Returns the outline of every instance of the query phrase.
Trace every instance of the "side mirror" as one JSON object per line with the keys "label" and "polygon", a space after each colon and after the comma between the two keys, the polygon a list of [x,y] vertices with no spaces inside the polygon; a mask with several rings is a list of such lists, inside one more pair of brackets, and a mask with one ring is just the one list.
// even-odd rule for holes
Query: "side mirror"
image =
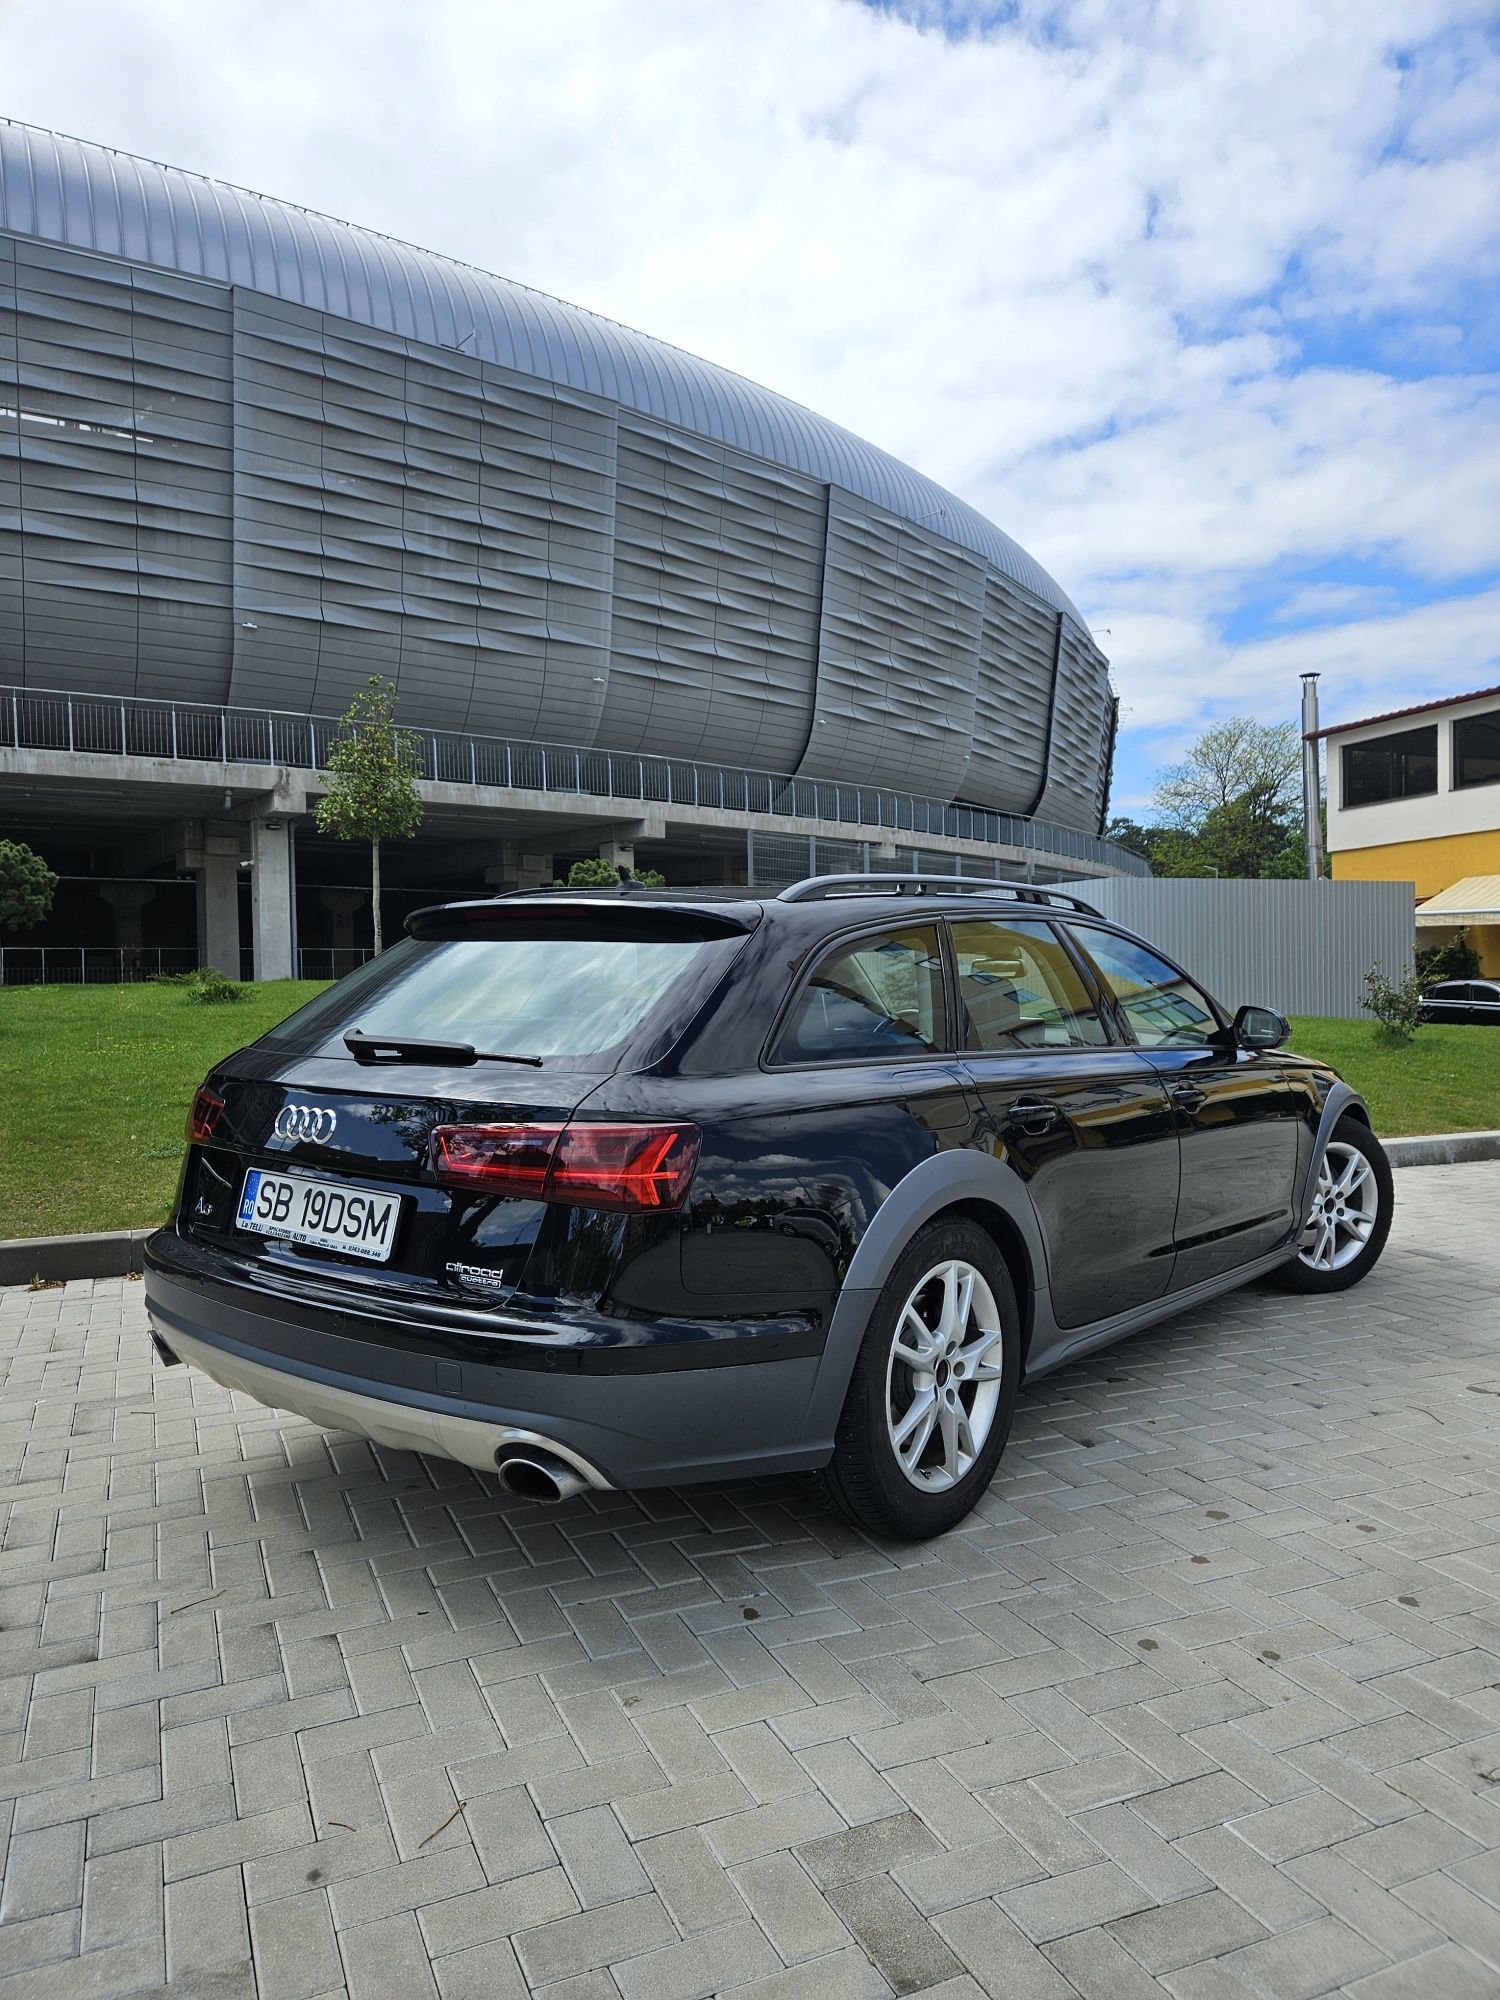
{"label": "side mirror", "polygon": [[1290,1038],[1292,1032],[1290,1022],[1276,1010],[1254,1005],[1239,1007],[1233,1021],[1232,1030],[1236,1046],[1253,1051],[1269,1050],[1283,1046]]}

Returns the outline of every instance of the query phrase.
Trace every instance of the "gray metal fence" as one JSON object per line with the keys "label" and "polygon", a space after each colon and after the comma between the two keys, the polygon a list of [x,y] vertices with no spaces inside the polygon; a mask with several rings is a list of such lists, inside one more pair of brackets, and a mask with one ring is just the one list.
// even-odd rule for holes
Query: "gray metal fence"
{"label": "gray metal fence", "polygon": [[1225,1005],[1264,1004],[1289,1014],[1358,1018],[1366,973],[1376,960],[1392,979],[1412,969],[1414,945],[1414,890],[1406,883],[1144,879],[1079,880],[1065,885],[1116,921],[1144,935],[1195,976]]}

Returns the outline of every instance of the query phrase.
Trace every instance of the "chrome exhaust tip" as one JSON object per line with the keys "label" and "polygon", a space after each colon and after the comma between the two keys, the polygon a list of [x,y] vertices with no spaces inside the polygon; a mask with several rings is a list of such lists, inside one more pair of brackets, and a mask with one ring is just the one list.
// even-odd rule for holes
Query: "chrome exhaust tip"
{"label": "chrome exhaust tip", "polygon": [[591,1483],[577,1468],[551,1452],[533,1447],[497,1453],[497,1476],[506,1491],[536,1502],[554,1505],[588,1491]]}

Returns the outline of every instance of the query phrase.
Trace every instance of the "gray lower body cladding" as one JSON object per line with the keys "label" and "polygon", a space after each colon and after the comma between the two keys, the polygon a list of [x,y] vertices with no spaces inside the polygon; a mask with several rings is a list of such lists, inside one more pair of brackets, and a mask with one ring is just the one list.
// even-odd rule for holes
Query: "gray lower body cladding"
{"label": "gray lower body cladding", "polygon": [[828,1460],[833,1438],[808,1436],[820,1356],[700,1368],[671,1367],[629,1374],[465,1366],[456,1388],[439,1387],[439,1361],[431,1362],[430,1384],[381,1378],[378,1345],[298,1326],[292,1343],[273,1299],[252,1306],[200,1283],[185,1285],[159,1269],[147,1269],[145,1299],[154,1332],[170,1351],[226,1385],[271,1406],[301,1412],[317,1422],[491,1469],[497,1452],[521,1435],[546,1442],[598,1474],[608,1486],[624,1488],[723,1480],[811,1468]]}

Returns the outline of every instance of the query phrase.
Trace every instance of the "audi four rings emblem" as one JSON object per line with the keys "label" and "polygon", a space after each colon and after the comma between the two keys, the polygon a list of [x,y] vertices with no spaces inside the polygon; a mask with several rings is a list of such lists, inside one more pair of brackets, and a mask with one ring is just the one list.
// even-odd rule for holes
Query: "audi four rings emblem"
{"label": "audi four rings emblem", "polygon": [[275,1136],[285,1141],[325,1144],[332,1138],[337,1122],[337,1113],[332,1109],[299,1104],[283,1106],[276,1119],[273,1128]]}

